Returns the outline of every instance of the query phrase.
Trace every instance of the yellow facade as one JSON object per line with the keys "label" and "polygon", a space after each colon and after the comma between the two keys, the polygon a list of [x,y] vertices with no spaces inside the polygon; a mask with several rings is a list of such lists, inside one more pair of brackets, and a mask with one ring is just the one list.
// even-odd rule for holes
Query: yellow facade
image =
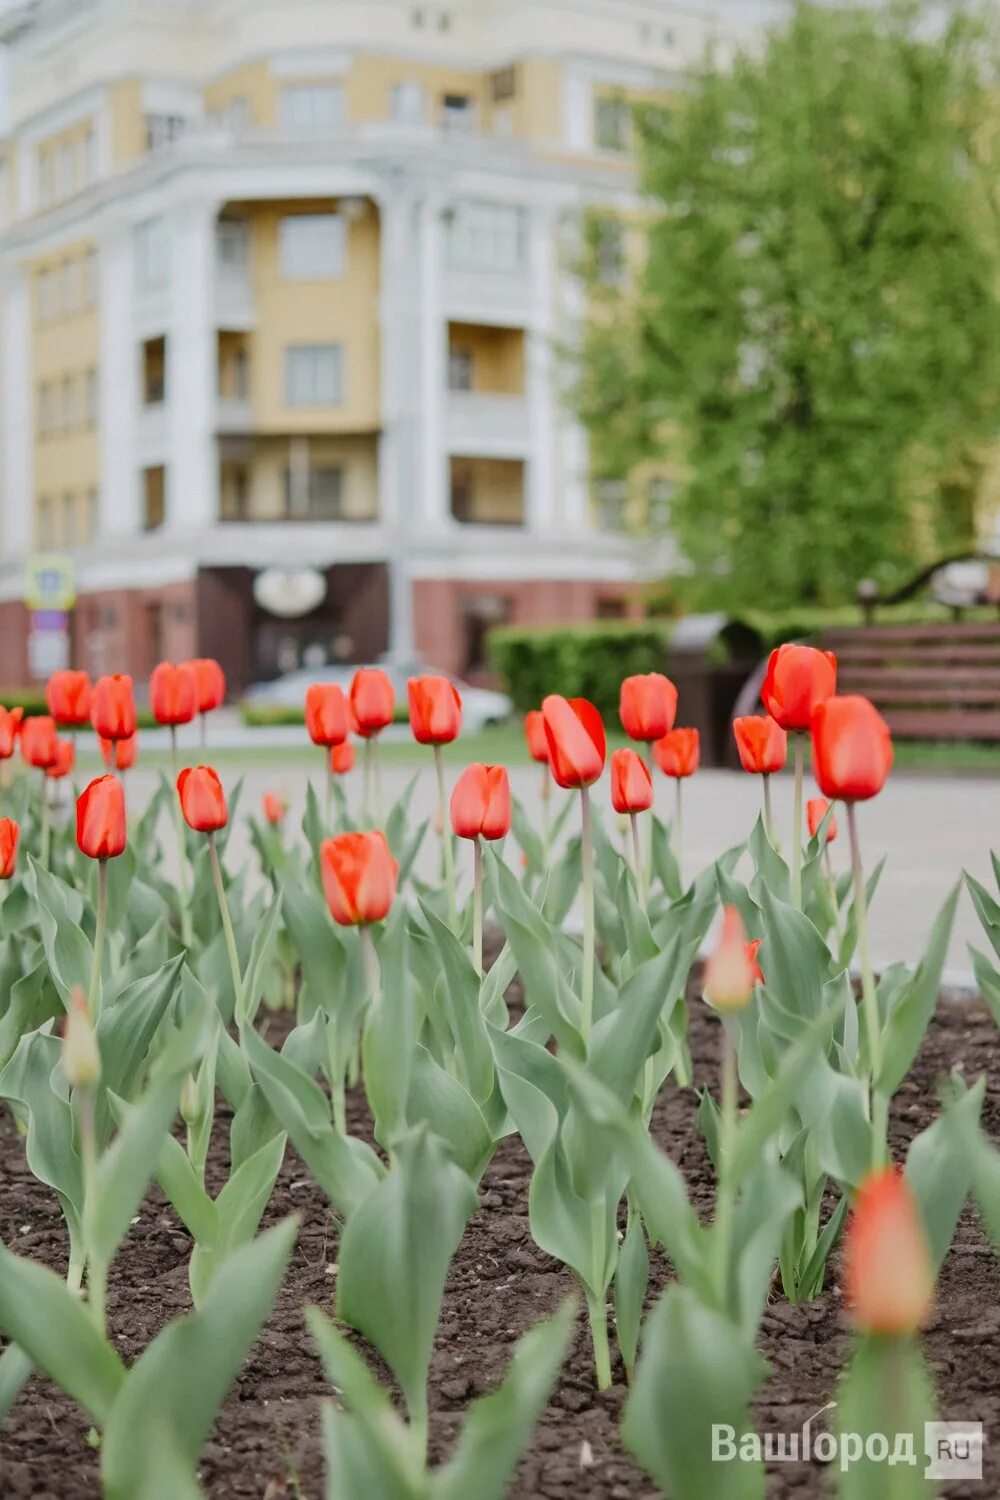
{"label": "yellow facade", "polygon": [[146,151],[146,141],[141,99],[141,85],[138,79],[132,78],[119,81],[111,85],[109,92],[111,119],[111,153],[115,166],[125,166],[137,161]]}

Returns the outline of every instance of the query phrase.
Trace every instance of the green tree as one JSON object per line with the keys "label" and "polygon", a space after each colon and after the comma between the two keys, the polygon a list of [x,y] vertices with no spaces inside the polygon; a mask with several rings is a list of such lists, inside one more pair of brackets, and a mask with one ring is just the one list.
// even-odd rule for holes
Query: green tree
{"label": "green tree", "polygon": [[742,55],[725,69],[706,61],[674,102],[638,111],[642,180],[649,209],[643,267],[630,287],[615,289],[595,273],[578,392],[599,475],[625,471],[650,460],[675,464],[680,479],[671,522],[691,572],[685,587],[693,600],[718,600],[721,583],[730,602],[844,601],[864,576],[886,585],[906,578],[918,562],[972,537],[976,485],[1000,424],[1000,225],[996,149],[1000,109],[991,32],[982,20],[963,10],[938,23],[918,5],[835,11],[804,2],[756,55]]}

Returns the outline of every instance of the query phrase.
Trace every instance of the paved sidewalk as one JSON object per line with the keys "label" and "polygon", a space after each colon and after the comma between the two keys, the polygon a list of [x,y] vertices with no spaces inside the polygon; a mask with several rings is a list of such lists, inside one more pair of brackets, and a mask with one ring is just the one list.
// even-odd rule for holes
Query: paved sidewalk
{"label": "paved sidewalk", "polygon": [[[898,960],[915,963],[922,953],[933,918],[965,867],[991,886],[990,838],[1000,845],[995,812],[1000,806],[1000,783],[986,778],[929,776],[900,772],[892,777],[881,795],[858,810],[866,869],[887,853],[888,861],[872,912],[872,953],[877,965]],[[702,771],[684,785],[684,867],[689,877],[747,834],[759,808],[759,779],[726,771]],[[273,769],[246,769],[243,811],[259,809],[264,791],[277,791],[289,801],[292,826],[298,826],[304,807],[308,772],[299,765],[282,769],[280,751],[276,748]],[[971,984],[971,967],[966,944],[987,945],[966,893],[962,891],[948,959],[949,981]],[[541,820],[536,767],[513,767],[512,787],[536,822]],[[791,826],[792,779],[787,773],[774,781],[774,805],[780,836],[787,844]],[[415,770],[394,765],[385,767],[383,779],[386,804],[401,794]],[[129,775],[130,798],[142,804],[154,783],[153,773],[139,769]],[[429,757],[414,799],[432,811],[434,787]],[[230,847],[232,860],[255,859],[243,826],[235,832]],[[657,807],[661,817],[671,815],[674,785],[657,778]],[[831,849],[837,870],[848,867],[846,827]],[[593,789],[594,803],[611,817],[607,776]],[[361,775],[357,770],[347,780],[352,801],[361,798]],[[429,875],[436,868],[429,840],[423,866]],[[449,783],[458,773],[450,767]]]}

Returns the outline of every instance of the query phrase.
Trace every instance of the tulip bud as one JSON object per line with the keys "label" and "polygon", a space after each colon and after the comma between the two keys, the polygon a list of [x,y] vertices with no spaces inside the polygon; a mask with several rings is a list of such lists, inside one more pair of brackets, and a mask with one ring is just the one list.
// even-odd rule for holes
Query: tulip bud
{"label": "tulip bud", "polygon": [[846,1287],[848,1299],[855,1321],[865,1332],[892,1335],[914,1333],[926,1321],[933,1295],[934,1274],[926,1235],[913,1192],[902,1172],[892,1166],[871,1172],[859,1186],[845,1241]]}
{"label": "tulip bud", "polygon": [[189,1073],[185,1078],[180,1097],[179,1107],[182,1118],[189,1127],[195,1127],[201,1115],[201,1107],[197,1083],[193,1075]]}
{"label": "tulip bud", "polygon": [[742,1009],[751,998],[755,984],[763,979],[756,957],[761,941],[748,942],[740,913],[737,907],[730,905],[724,911],[722,931],[715,949],[705,965],[704,994],[714,1008],[720,1011],[732,1011]]}
{"label": "tulip bud", "polygon": [[656,672],[628,677],[621,683],[618,715],[626,734],[633,740],[649,742],[660,739],[672,729],[677,710],[678,694],[676,686],[662,674]]}
{"label": "tulip bud", "polygon": [[437,675],[426,675],[408,680],[408,697],[410,726],[415,740],[421,744],[438,745],[454,741],[460,732],[462,719],[462,700],[457,690],[448,678]]}
{"label": "tulip bud", "polygon": [[395,708],[395,697],[391,678],[379,668],[361,668],[356,672],[351,684],[349,695],[349,704],[351,724],[356,733],[367,739],[375,735],[393,722]]}
{"label": "tulip bud", "polygon": [[86,998],[82,990],[78,987],[73,990],[63,1029],[62,1067],[70,1086],[74,1088],[92,1089],[101,1077],[101,1059],[95,1030],[91,1021]]}
{"label": "tulip bud", "polygon": [[542,711],[552,774],[559,786],[568,789],[585,788],[597,780],[603,772],[606,754],[606,735],[600,713],[592,703],[582,698],[567,699],[558,695],[548,695],[543,702]]}

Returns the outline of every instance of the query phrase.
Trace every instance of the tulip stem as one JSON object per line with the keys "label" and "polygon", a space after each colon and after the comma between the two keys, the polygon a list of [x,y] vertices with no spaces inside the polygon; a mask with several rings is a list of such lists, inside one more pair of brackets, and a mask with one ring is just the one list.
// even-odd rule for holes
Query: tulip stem
{"label": "tulip stem", "polygon": [[637,814],[633,811],[629,814],[631,830],[634,866],[638,893],[640,903],[645,909],[646,903],[646,879]]}
{"label": "tulip stem", "polygon": [[765,830],[769,841],[774,848],[775,842],[773,812],[770,779],[770,774],[764,773],[762,777],[763,789],[763,798]]}
{"label": "tulip stem", "polygon": [[88,995],[89,1015],[92,1022],[99,1018],[101,1007],[101,980],[103,951],[105,942],[107,898],[107,858],[98,858],[98,889],[95,933],[89,989]]}
{"label": "tulip stem", "polygon": [[445,881],[448,903],[449,923],[453,929],[457,924],[457,907],[454,858],[448,814],[442,753],[440,745],[434,745],[433,750],[438,792],[438,815],[441,834]]}
{"label": "tulip stem", "polygon": [[590,1206],[593,1278],[595,1290],[588,1290],[587,1299],[598,1388],[603,1391],[609,1388],[612,1382],[607,1324],[607,1312],[603,1287],[605,1262],[605,1205],[602,1199],[594,1199]]}
{"label": "tulip stem", "polygon": [[481,837],[477,836],[473,841],[474,865],[473,910],[473,957],[476,971],[481,980],[483,976],[483,854]]}
{"label": "tulip stem", "polygon": [[95,1129],[93,1097],[90,1086],[79,1086],[73,1090],[73,1103],[75,1107],[80,1140],[83,1176],[83,1231],[87,1284],[87,1306],[91,1320],[102,1338],[106,1331],[106,1294],[107,1268],[93,1252],[92,1243],[94,1216],[98,1210],[97,1191],[98,1154]]}
{"label": "tulip stem", "polygon": [[802,904],[801,877],[804,761],[804,740],[802,732],[795,732],[794,769],[793,847],[792,852],[791,889],[792,905],[800,909]]}
{"label": "tulip stem", "polygon": [[589,1042],[593,1011],[595,944],[594,874],[594,859],[592,838],[589,787],[584,786],[579,789],[581,794],[583,927],[583,963],[581,979],[581,1035],[585,1045]]}
{"label": "tulip stem", "polygon": [[682,864],[683,822],[683,779],[678,776],[675,780],[675,809],[673,829],[673,843],[674,855],[681,886],[683,890],[683,878],[681,874]]}
{"label": "tulip stem", "polygon": [[550,828],[551,816],[550,812],[552,780],[548,762],[542,764],[541,777],[541,787],[540,791],[541,803],[542,838],[546,862],[548,858],[551,833]]}
{"label": "tulip stem", "polygon": [[[190,908],[190,886],[185,826],[177,783],[179,774],[178,763],[177,730],[176,725],[170,725],[172,771],[175,790],[174,805],[174,814],[178,845],[180,917],[182,943],[189,951],[194,946],[192,920]],[[124,792],[124,773],[122,773],[122,783]]]}
{"label": "tulip stem", "polygon": [[50,829],[48,795],[48,780],[46,770],[42,768],[41,773],[40,847],[40,865],[47,870],[49,865],[50,843]]}
{"label": "tulip stem", "polygon": [[207,833],[210,859],[229,960],[234,992],[236,1022],[241,1027],[247,1019],[245,995],[236,941],[224,885],[222,870],[218,855],[214,830]]}
{"label": "tulip stem", "polygon": [[879,1166],[885,1158],[887,1126],[887,1101],[876,1091],[881,1068],[881,1035],[876,986],[871,959],[867,899],[854,801],[846,801],[846,807],[851,853],[859,957],[861,968],[862,996],[868,1055],[871,1121],[873,1126],[872,1165]]}
{"label": "tulip stem", "polygon": [[329,747],[324,747],[324,752],[326,769],[325,784],[324,819],[326,829],[328,833],[332,831],[332,808],[333,772],[330,763],[330,756],[331,752]]}
{"label": "tulip stem", "polygon": [[721,1100],[717,1174],[717,1196],[715,1222],[716,1284],[719,1307],[725,1313],[728,1305],[729,1271],[735,1186],[732,1176],[732,1162],[735,1140],[738,1086],[736,1049],[727,1020],[724,1016],[721,1023]]}

